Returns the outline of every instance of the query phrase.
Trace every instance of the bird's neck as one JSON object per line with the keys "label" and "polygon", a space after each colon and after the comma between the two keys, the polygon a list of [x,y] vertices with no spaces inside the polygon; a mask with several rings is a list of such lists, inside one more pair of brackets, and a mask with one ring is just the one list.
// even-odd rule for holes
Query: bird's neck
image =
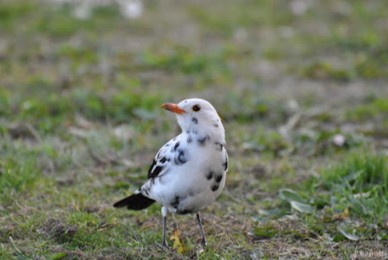
{"label": "bird's neck", "polygon": [[208,124],[205,126],[200,124],[196,125],[190,125],[190,127],[183,129],[182,130],[182,134],[195,137],[196,136],[201,139],[202,138],[207,138],[207,137],[214,142],[220,143],[221,144],[225,144],[225,137],[224,128],[221,122],[220,121],[216,122],[218,123],[214,122],[214,124]]}

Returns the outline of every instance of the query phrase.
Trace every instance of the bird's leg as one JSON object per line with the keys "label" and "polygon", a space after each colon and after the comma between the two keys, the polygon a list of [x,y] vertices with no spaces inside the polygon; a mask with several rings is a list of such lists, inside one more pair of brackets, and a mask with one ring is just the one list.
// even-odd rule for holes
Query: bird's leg
{"label": "bird's leg", "polygon": [[167,248],[168,247],[166,241],[166,222],[168,211],[166,207],[162,207],[161,212],[162,210],[163,224],[163,231],[162,236],[163,234],[162,240],[162,244],[163,248]]}
{"label": "bird's leg", "polygon": [[204,233],[202,225],[202,221],[201,218],[200,213],[197,213],[196,216],[200,230],[202,238],[201,243],[204,248],[206,246],[206,242]]}

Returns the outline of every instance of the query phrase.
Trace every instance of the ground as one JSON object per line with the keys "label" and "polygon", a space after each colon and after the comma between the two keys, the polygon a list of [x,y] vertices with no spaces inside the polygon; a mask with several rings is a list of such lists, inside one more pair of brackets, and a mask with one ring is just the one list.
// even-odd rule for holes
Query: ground
{"label": "ground", "polygon": [[[366,1],[252,0],[232,1],[226,0],[144,1],[138,17],[113,1],[96,1],[100,4],[87,9],[80,1],[3,1],[0,6],[0,258],[71,259],[197,258],[202,259],[260,259],[287,258],[342,259],[383,259],[388,257],[388,131],[388,19],[385,0]],[[224,122],[230,161],[226,187],[222,196],[202,214],[209,247],[203,250],[199,244],[200,235],[194,216],[171,216],[168,223],[169,250],[161,249],[161,216],[158,204],[140,212],[113,209],[112,204],[133,191],[145,181],[148,167],[159,147],[178,132],[175,117],[159,108],[163,102],[177,102],[188,97],[201,97],[213,102]]]}

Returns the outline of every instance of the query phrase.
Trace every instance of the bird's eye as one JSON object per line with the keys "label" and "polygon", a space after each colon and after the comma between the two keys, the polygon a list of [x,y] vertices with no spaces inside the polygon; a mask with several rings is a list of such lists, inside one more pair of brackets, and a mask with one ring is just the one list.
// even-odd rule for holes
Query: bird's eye
{"label": "bird's eye", "polygon": [[196,112],[200,111],[201,107],[198,105],[194,105],[192,108],[193,111]]}

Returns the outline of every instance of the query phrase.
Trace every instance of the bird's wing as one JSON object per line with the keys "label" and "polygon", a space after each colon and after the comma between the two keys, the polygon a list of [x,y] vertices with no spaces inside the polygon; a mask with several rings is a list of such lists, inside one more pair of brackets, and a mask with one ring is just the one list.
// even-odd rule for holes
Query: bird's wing
{"label": "bird's wing", "polygon": [[152,163],[149,168],[148,173],[148,179],[153,179],[159,176],[168,171],[172,166],[176,151],[175,146],[176,143],[179,143],[179,136],[175,138],[166,143],[159,151],[154,158]]}

